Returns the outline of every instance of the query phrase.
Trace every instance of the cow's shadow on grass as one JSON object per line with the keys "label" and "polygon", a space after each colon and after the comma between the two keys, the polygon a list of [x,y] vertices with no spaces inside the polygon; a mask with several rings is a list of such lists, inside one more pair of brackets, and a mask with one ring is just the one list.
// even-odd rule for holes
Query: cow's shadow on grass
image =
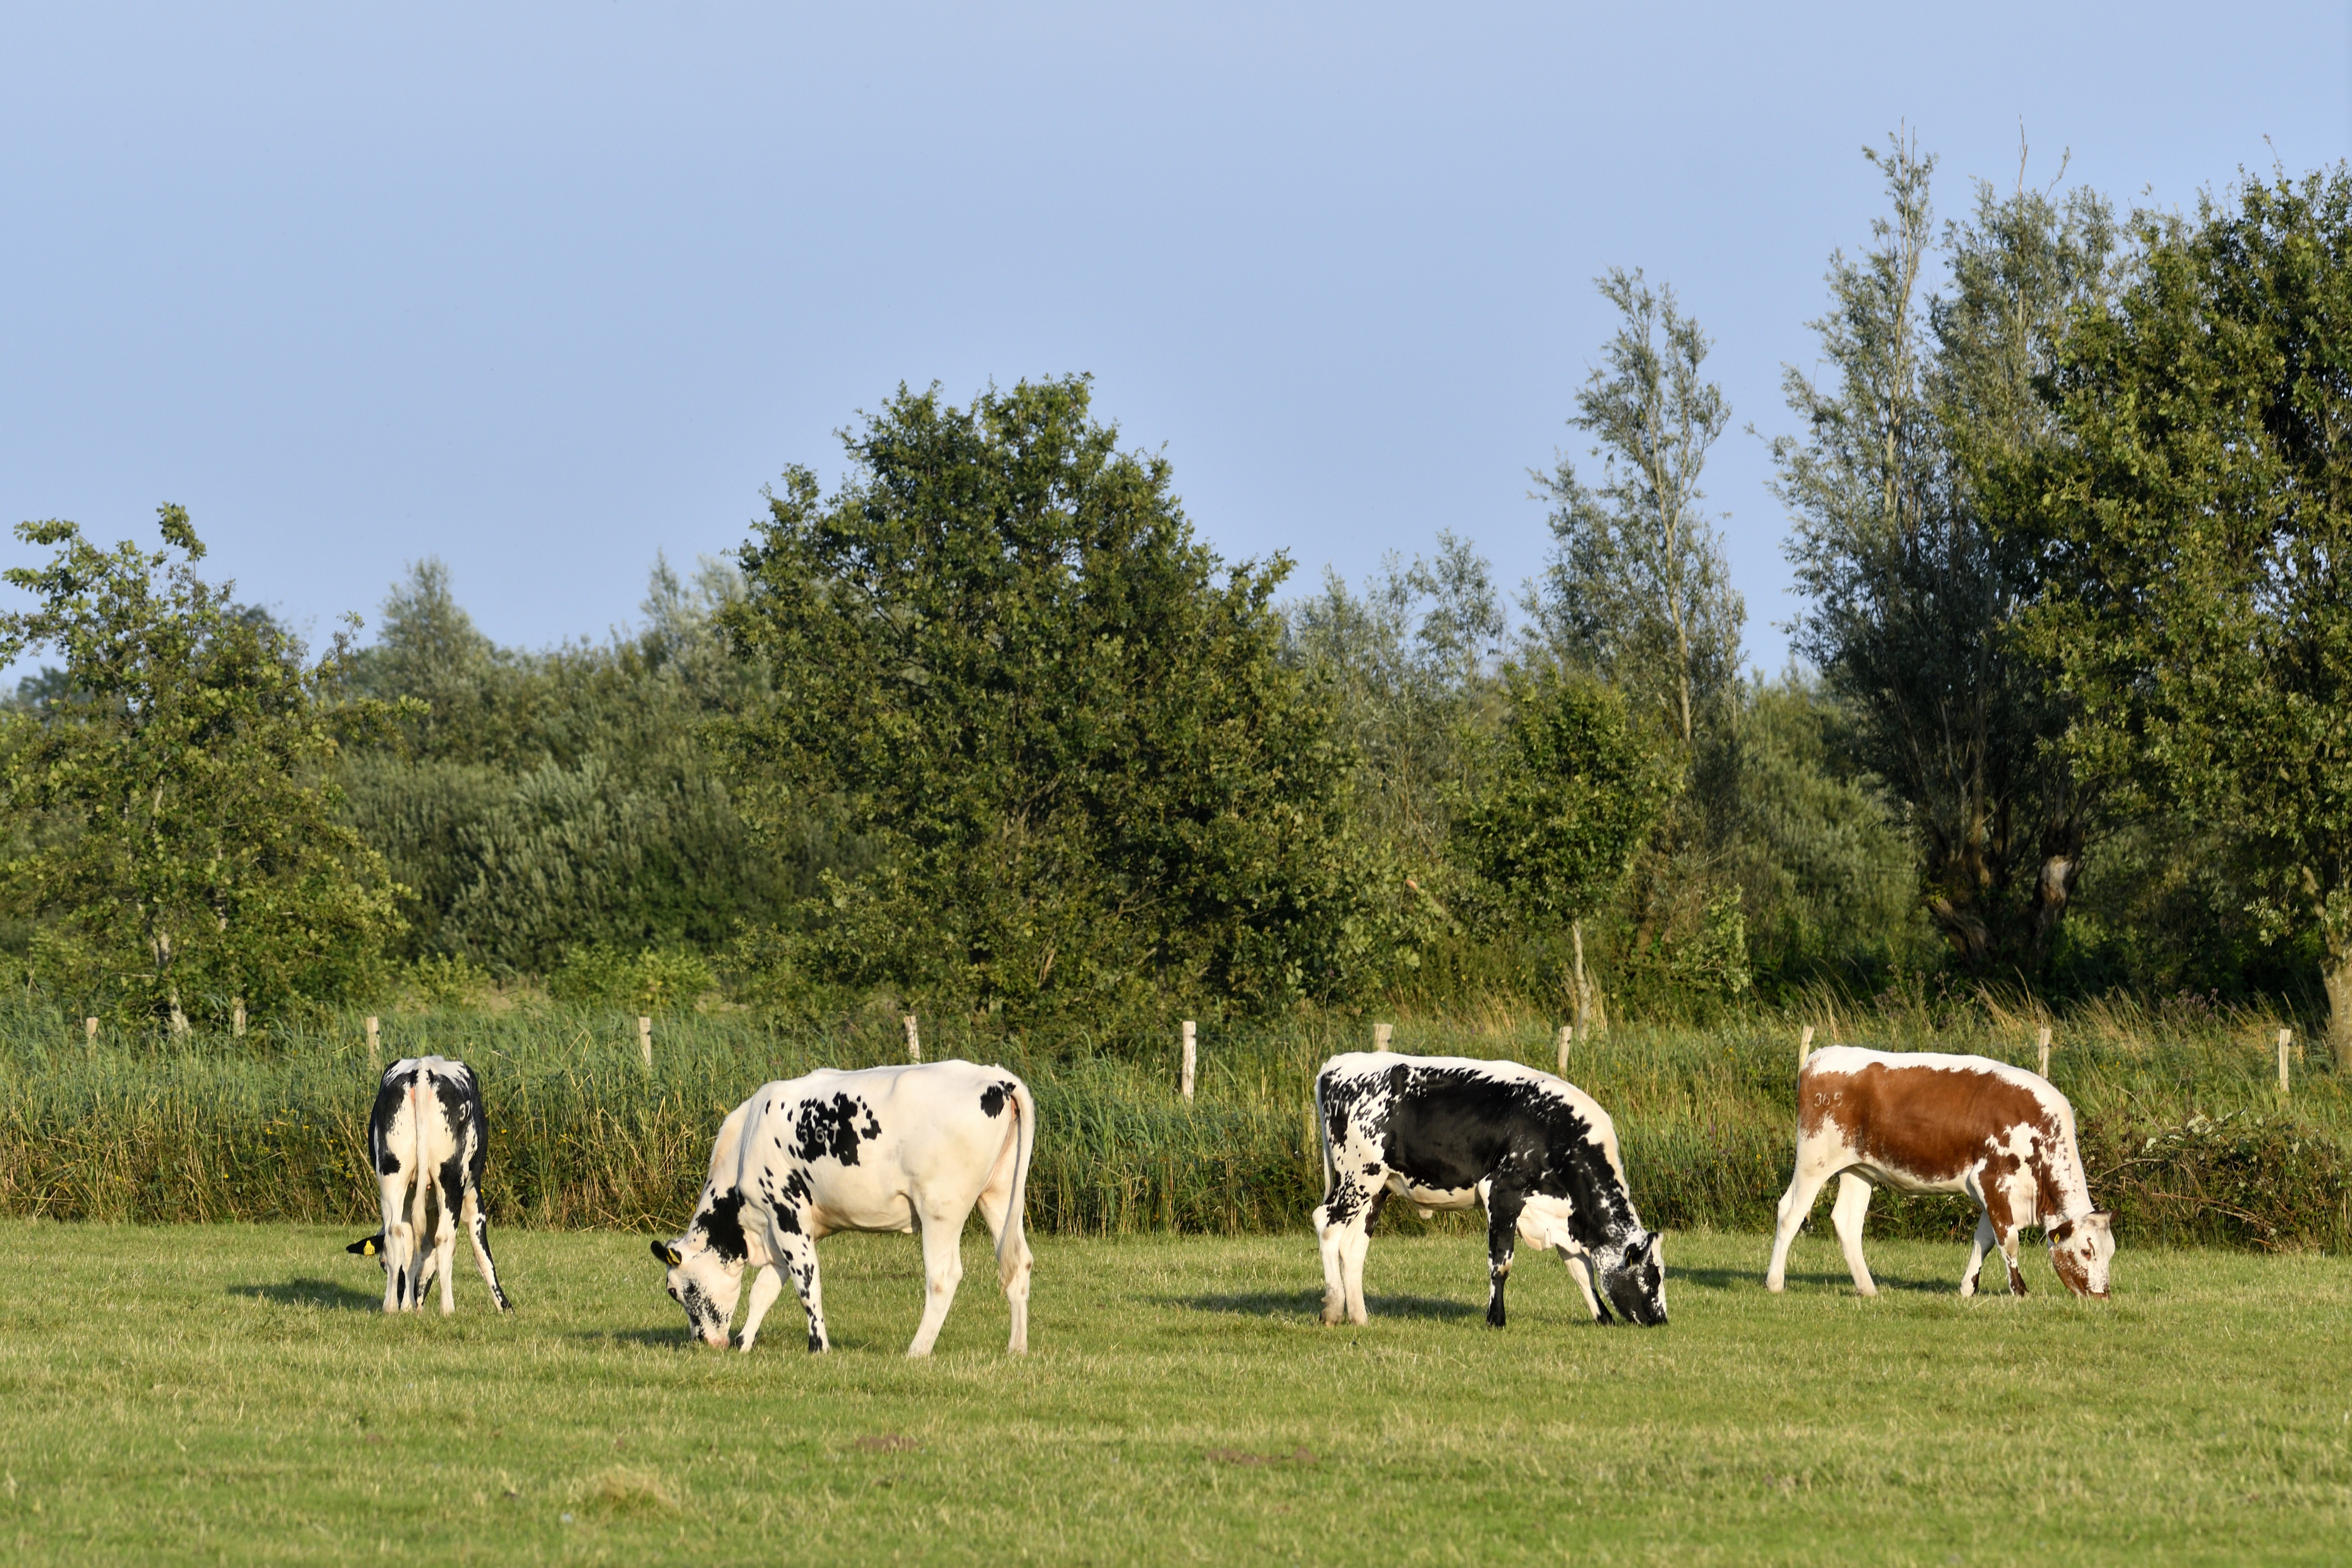
{"label": "cow's shadow on grass", "polygon": [[[1204,1312],[1287,1319],[1319,1319],[1324,1299],[1320,1288],[1302,1290],[1240,1292],[1160,1298],[1160,1303]],[[1368,1294],[1364,1300],[1369,1318],[1429,1319],[1459,1319],[1483,1316],[1485,1307],[1442,1298]]]}
{"label": "cow's shadow on grass", "polygon": [[[1762,1293],[1763,1268],[1683,1268],[1670,1262],[1667,1274],[1669,1290],[1679,1285],[1717,1291],[1750,1289]],[[1881,1292],[1938,1293],[1957,1295],[1957,1278],[1891,1276],[1873,1269],[1873,1279]],[[1851,1276],[1842,1267],[1827,1270],[1807,1271],[1790,1268],[1784,1277],[1790,1289],[1841,1290],[1851,1295],[1853,1287]]]}
{"label": "cow's shadow on grass", "polygon": [[380,1312],[384,1300],[381,1284],[373,1289],[359,1289],[343,1282],[312,1278],[299,1278],[281,1283],[251,1283],[228,1286],[226,1294],[285,1305],[318,1307],[334,1310]]}

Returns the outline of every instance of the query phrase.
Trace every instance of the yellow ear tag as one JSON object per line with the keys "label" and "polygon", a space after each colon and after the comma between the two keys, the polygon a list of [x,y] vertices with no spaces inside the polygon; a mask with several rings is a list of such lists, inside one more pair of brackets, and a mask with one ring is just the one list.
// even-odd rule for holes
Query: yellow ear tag
{"label": "yellow ear tag", "polygon": [[373,1239],[370,1238],[362,1243],[363,1251],[362,1255],[373,1257],[376,1254],[377,1248]]}
{"label": "yellow ear tag", "polygon": [[682,1254],[675,1246],[665,1248],[665,1255],[671,1268],[682,1265]]}

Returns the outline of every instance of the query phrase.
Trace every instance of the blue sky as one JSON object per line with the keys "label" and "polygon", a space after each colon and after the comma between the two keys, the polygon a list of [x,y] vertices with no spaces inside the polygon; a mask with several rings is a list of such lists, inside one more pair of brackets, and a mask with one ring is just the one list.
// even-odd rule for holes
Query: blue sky
{"label": "blue sky", "polygon": [[100,540],[152,539],[157,503],[186,503],[221,574],[302,625],[374,609],[408,561],[437,554],[486,631],[509,644],[599,635],[633,616],[656,550],[681,563],[740,542],[766,483],[789,461],[838,473],[836,430],[906,381],[963,396],[990,382],[1085,370],[1129,444],[1166,450],[1193,522],[1228,557],[1289,552],[1307,585],[1328,564],[1353,580],[1447,528],[1475,540],[1514,584],[1539,566],[1547,535],[1525,473],[1575,443],[1563,421],[1610,323],[1590,280],[1611,265],[1642,266],[1706,326],[1736,422],[1708,466],[1757,663],[1778,667],[1793,604],[1761,438],[1790,427],[1778,390],[1783,363],[1809,367],[1829,253],[1865,242],[1880,190],[1859,149],[1906,122],[1940,158],[1938,210],[1960,213],[1973,176],[2014,181],[2021,121],[2037,183],[2058,168],[2119,198],[2184,206],[2243,167],[2312,169],[2352,146],[2352,29],[2345,5],[1589,6],[825,6],[581,0],[551,5],[9,5],[0,20],[0,521],[69,516]]}

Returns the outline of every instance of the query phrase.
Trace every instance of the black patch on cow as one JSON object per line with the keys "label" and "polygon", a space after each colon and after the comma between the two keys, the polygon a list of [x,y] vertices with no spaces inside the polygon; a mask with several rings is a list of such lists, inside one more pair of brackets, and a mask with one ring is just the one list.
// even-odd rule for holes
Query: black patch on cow
{"label": "black patch on cow", "polygon": [[870,1108],[845,1093],[836,1093],[828,1100],[812,1098],[800,1103],[793,1122],[795,1140],[790,1152],[797,1159],[811,1161],[829,1156],[846,1167],[857,1164],[861,1142],[879,1137],[882,1131]]}
{"label": "black patch on cow", "polygon": [[730,1189],[726,1194],[714,1197],[708,1208],[695,1217],[694,1227],[704,1234],[711,1249],[722,1261],[731,1265],[742,1263],[749,1254],[740,1218],[742,1197],[739,1190]]}
{"label": "black patch on cow", "polygon": [[803,1229],[798,1212],[793,1208],[779,1206],[772,1210],[774,1226],[779,1233],[786,1235],[800,1235]]}
{"label": "black patch on cow", "polygon": [[369,1133],[371,1162],[380,1175],[396,1175],[403,1168],[403,1155],[388,1148],[387,1138],[393,1120],[397,1115],[408,1089],[419,1074],[414,1068],[404,1072],[395,1068],[385,1072],[371,1111]]}
{"label": "black patch on cow", "polygon": [[1003,1112],[1008,1095],[1008,1086],[994,1084],[987,1088],[981,1096],[980,1104],[984,1114],[992,1119],[999,1117]]}

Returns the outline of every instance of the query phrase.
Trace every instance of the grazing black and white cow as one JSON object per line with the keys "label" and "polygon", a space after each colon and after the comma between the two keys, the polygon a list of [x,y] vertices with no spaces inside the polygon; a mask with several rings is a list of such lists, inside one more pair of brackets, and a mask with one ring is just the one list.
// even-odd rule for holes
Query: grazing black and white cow
{"label": "grazing black and white cow", "polygon": [[808,1345],[813,1353],[829,1349],[814,1242],[835,1231],[920,1232],[927,1289],[926,1304],[908,1356],[929,1354],[961,1279],[960,1237],[975,1203],[994,1239],[999,1278],[1011,1307],[1010,1352],[1024,1353],[1032,1256],[1024,1237],[1024,1190],[1037,1127],[1031,1089],[1005,1069],[951,1060],[851,1071],[828,1069],[763,1086],[727,1117],[714,1144],[708,1180],[685,1236],[651,1244],[654,1256],[667,1268],[667,1292],[686,1309],[691,1332],[713,1346],[725,1346],[747,1264],[758,1270],[740,1344],[748,1352],[788,1273],[808,1314]]}
{"label": "grazing black and white cow", "polygon": [[[460,1061],[429,1057],[399,1060],[384,1070],[372,1112],[369,1137],[372,1163],[379,1176],[383,1227],[377,1235],[349,1246],[348,1252],[378,1258],[385,1272],[385,1312],[421,1309],[427,1282],[439,1274],[442,1314],[453,1312],[452,1275],[455,1233],[460,1223],[466,1227],[478,1266],[499,1312],[513,1309],[496,1275],[478,1188],[487,1156],[488,1127],[478,1083],[471,1068]],[[419,1255],[429,1220],[434,1245]]]}
{"label": "grazing black and white cow", "polygon": [[1313,1215],[1326,1276],[1325,1323],[1367,1321],[1361,1278],[1370,1222],[1391,1194],[1401,1194],[1423,1214],[1483,1205],[1488,1216],[1490,1274],[1489,1326],[1505,1325],[1505,1285],[1517,1237],[1559,1252],[1596,1321],[1614,1314],[1642,1326],[1665,1323],[1662,1237],[1643,1228],[1629,1194],[1612,1123],[1591,1097],[1559,1077],[1510,1062],[1380,1053],[1340,1054],[1325,1062],[1315,1083],[1327,1177],[1326,1197]]}

